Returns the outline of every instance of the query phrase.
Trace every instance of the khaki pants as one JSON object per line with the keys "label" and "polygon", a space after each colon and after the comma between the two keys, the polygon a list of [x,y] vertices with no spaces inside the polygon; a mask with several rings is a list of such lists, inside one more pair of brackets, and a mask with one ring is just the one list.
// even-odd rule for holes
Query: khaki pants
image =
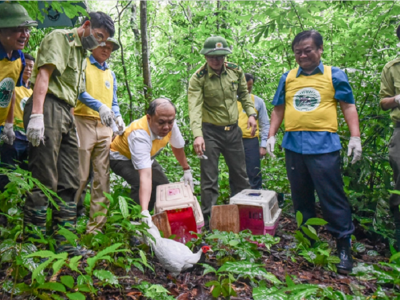
{"label": "khaki pants", "polygon": [[102,192],[110,193],[109,168],[109,155],[112,133],[112,129],[106,126],[102,125],[99,119],[91,117],[75,116],[75,121],[80,142],[79,151],[79,161],[80,185],[75,198],[77,204],[83,191],[87,186],[90,170],[90,165],[92,162],[93,170],[93,178],[91,186],[90,219],[87,229],[87,233],[93,232],[98,229],[99,231],[103,227],[106,221],[106,217],[102,215],[94,217],[97,212],[107,214],[107,210],[99,204],[102,203],[108,206],[109,202]]}

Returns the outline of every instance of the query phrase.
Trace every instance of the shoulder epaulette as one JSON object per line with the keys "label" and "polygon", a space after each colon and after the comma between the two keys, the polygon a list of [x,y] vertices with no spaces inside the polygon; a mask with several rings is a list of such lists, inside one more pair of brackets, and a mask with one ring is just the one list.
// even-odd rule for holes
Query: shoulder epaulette
{"label": "shoulder epaulette", "polygon": [[196,73],[197,78],[201,78],[207,73],[207,69],[205,64],[203,67],[199,69]]}
{"label": "shoulder epaulette", "polygon": [[234,70],[239,70],[240,68],[239,66],[233,63],[227,62],[225,64],[226,68]]}
{"label": "shoulder epaulette", "polygon": [[397,58],[387,63],[385,67],[388,68],[398,63],[400,63],[400,58]]}
{"label": "shoulder epaulette", "polygon": [[68,42],[70,42],[70,43],[74,41],[75,39],[75,34],[73,33],[65,33],[65,37],[67,38]]}

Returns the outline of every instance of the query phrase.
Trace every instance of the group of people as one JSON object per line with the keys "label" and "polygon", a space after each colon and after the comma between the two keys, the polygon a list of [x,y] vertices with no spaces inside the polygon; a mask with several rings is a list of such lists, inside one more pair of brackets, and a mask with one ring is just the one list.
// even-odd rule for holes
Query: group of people
{"label": "group of people", "polygon": [[[176,121],[176,109],[171,99],[159,98],[151,102],[145,116],[125,127],[118,104],[116,78],[106,62],[112,52],[120,47],[114,37],[114,24],[109,16],[101,12],[91,12],[79,28],[68,30],[55,30],[44,37],[35,58],[22,52],[29,38],[31,26],[37,26],[19,3],[0,3],[0,114],[2,128],[1,163],[8,166],[28,159],[27,169],[46,187],[56,192],[63,202],[57,201],[59,209],[53,211],[53,223],[58,252],[65,251],[77,255],[84,254],[84,250],[68,244],[58,231],[62,226],[74,231],[77,216],[82,212],[84,190],[91,181],[90,219],[86,233],[99,233],[105,224],[108,201],[104,194],[110,191],[109,169],[126,180],[131,186],[131,198],[142,206],[142,215],[149,217],[155,202],[157,185],[168,183],[168,179],[155,158],[168,143],[182,168],[184,181],[193,188],[193,176],[184,151],[185,143]],[[362,150],[358,117],[352,90],[346,75],[342,70],[322,63],[323,39],[318,31],[310,30],[298,33],[291,44],[298,67],[283,74],[272,102],[274,107],[269,120],[264,101],[251,93],[255,79],[253,75],[245,73],[238,65],[226,61],[226,56],[233,52],[223,37],[214,36],[207,39],[200,53],[205,56],[205,63],[194,73],[189,82],[188,99],[190,124],[194,139],[193,147],[201,163],[201,205],[207,229],[212,207],[218,199],[218,160],[222,153],[228,166],[232,196],[244,189],[260,189],[262,185],[260,161],[267,153],[273,158],[277,132],[283,121],[285,130],[282,146],[285,150],[286,167],[291,189],[294,210],[302,213],[304,222],[316,216],[315,205],[315,191],[318,196],[327,228],[336,240],[340,262],[337,267],[340,272],[349,273],[352,269],[350,237],[354,230],[349,202],[344,192],[340,164],[341,143],[337,131],[338,127],[337,104],[339,103],[350,132],[348,155],[353,155],[352,164],[361,159]],[[381,106],[383,110],[391,109],[391,117],[397,123],[390,145],[389,154],[394,173],[396,189],[400,189],[400,155],[396,153],[400,145],[400,87],[399,82],[400,58],[386,64],[382,73]],[[41,189],[35,187],[27,196],[24,208],[25,236],[37,238],[37,232],[28,229],[35,228],[45,236],[48,199]],[[400,249],[400,196],[393,194],[389,202],[395,218],[397,245]],[[0,181],[2,191],[7,183],[6,176],[2,175]]]}

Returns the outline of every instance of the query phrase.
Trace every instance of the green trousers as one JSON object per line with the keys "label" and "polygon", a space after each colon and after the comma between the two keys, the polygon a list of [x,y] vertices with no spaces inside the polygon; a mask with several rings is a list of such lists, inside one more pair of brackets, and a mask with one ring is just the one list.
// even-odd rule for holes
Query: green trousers
{"label": "green trousers", "polygon": [[[131,186],[131,191],[130,196],[136,203],[140,205],[139,196],[140,181],[139,172],[134,167],[131,160],[110,160],[110,166],[113,172],[118,175],[125,179]],[[159,163],[155,159],[152,165],[152,191],[149,206],[149,211],[153,210],[156,199],[156,190],[158,185],[168,184],[169,182]]]}
{"label": "green trousers", "polygon": [[243,146],[241,129],[236,125],[230,127],[230,130],[225,130],[225,126],[217,126],[203,122],[203,135],[206,149],[205,154],[209,159],[201,159],[201,202],[202,210],[206,227],[208,227],[212,206],[216,205],[219,193],[218,190],[218,173],[219,175],[218,165],[220,154],[224,156],[227,165],[229,169],[229,178],[231,182],[231,197],[244,189],[250,189],[250,186],[246,171],[245,155]]}
{"label": "green trousers", "polygon": [[[59,224],[73,232],[76,221],[76,206],[74,198],[79,186],[80,179],[78,169],[79,165],[78,146],[76,130],[74,118],[70,111],[71,107],[64,101],[48,93],[45,99],[43,110],[44,118],[44,143],[41,142],[38,147],[29,146],[29,154],[28,169],[32,172],[32,176],[37,179],[50,190],[57,192],[58,196],[64,200],[64,204],[57,200],[60,210],[53,209],[53,229],[57,232]],[[39,189],[35,187],[27,197],[24,209],[26,225],[31,224],[36,226],[45,233],[46,221],[46,210],[49,205],[49,201],[46,195]],[[26,130],[29,123],[29,119],[32,112],[32,96],[27,102],[24,111],[24,122]],[[65,241],[64,237],[54,234],[59,246]]]}

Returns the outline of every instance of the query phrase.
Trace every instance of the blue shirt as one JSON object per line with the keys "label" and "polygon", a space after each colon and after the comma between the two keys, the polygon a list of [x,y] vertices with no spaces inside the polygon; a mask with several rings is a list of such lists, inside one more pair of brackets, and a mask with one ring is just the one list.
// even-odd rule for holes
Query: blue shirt
{"label": "blue shirt", "polygon": [[[317,154],[330,153],[341,149],[340,139],[337,133],[322,131],[292,131],[290,132],[285,132],[282,144],[283,148],[302,154]],[[352,104],[355,104],[353,93],[346,74],[340,69],[336,67],[332,67],[332,81],[335,92],[334,98],[337,100]],[[289,71],[281,76],[281,78],[272,103],[275,106],[285,104],[285,83]],[[300,66],[296,78],[300,75],[309,76],[319,73],[324,73],[324,67],[322,61],[317,68],[310,74],[306,74]]]}
{"label": "blue shirt", "polygon": [[[102,102],[98,100],[93,98],[89,93],[85,92],[84,92],[79,95],[78,99],[84,104],[90,108],[98,112],[100,107],[104,104]],[[112,106],[111,108],[114,113],[115,117],[120,116],[120,111],[117,99],[117,83],[115,75],[113,71],[111,71],[111,72],[113,79],[113,95]],[[109,68],[106,62],[102,65],[96,61],[92,54],[89,58],[91,64],[96,66],[99,69],[103,70],[103,71]]]}
{"label": "blue shirt", "polygon": [[269,119],[264,101],[259,97],[255,95],[254,96],[255,101],[254,106],[258,113],[258,119],[260,134],[260,141],[261,139],[260,147],[262,147],[266,148],[266,144],[267,142],[270,125]]}
{"label": "blue shirt", "polygon": [[[8,58],[7,53],[1,43],[0,44],[0,61],[6,58],[7,59],[10,61],[14,61],[20,58],[21,58],[22,65],[22,69],[20,75],[16,84],[16,86],[22,86],[23,84],[23,74],[25,67],[25,58],[23,52],[20,50],[13,50],[11,57],[12,58]],[[1,78],[0,80],[1,82]]]}

